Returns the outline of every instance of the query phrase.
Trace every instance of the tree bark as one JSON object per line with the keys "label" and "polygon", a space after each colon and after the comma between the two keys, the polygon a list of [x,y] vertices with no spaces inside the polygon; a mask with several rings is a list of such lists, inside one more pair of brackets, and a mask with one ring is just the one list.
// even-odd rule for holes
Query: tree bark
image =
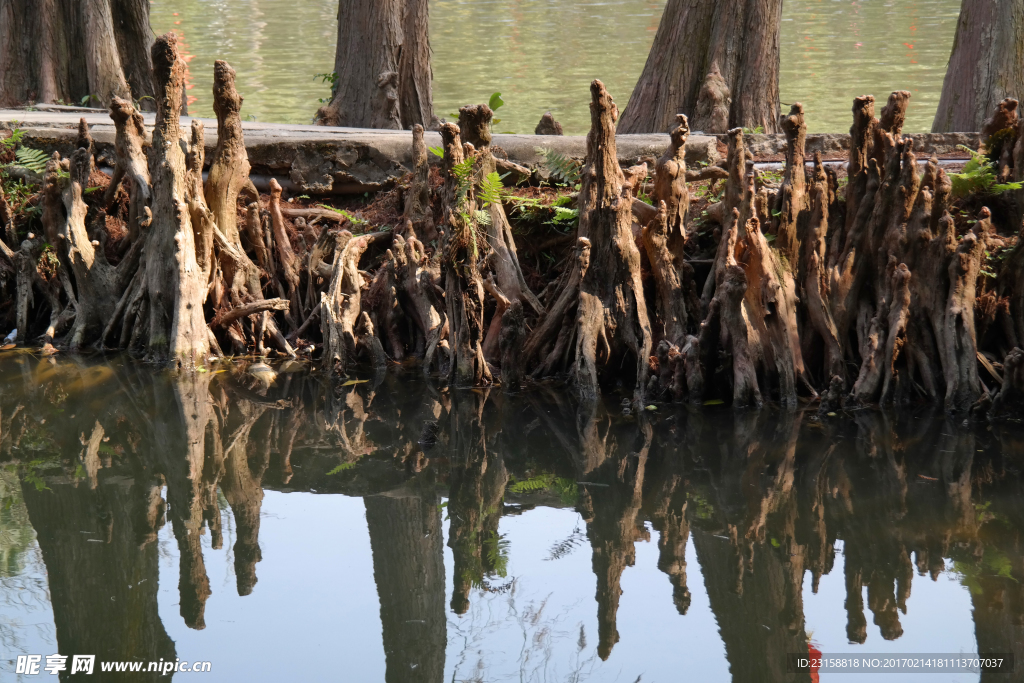
{"label": "tree bark", "polygon": [[316,115],[316,122],[321,125],[395,129],[405,129],[417,123],[432,130],[438,126],[432,105],[432,78],[428,26],[428,0],[340,0],[338,14],[338,35],[335,62],[335,79],[330,103],[320,108]]}
{"label": "tree bark", "polygon": [[137,99],[154,96],[149,53],[152,33],[149,22],[149,3],[141,0],[0,0],[0,106],[15,106],[31,102],[76,104],[109,105],[114,96]]}
{"label": "tree bark", "polygon": [[939,103],[932,128],[932,132],[978,131],[997,104],[1006,97],[1024,97],[1024,52],[1019,47],[1024,41],[1024,3],[1019,0],[963,0],[952,49]]}
{"label": "tree bark", "polygon": [[146,246],[146,268],[149,309],[149,329],[148,348],[151,356],[163,360],[173,360],[179,365],[192,366],[209,352],[209,338],[203,308],[207,290],[196,256],[196,243],[189,211],[184,199],[186,195],[186,156],[181,144],[180,111],[185,64],[178,54],[175,35],[168,34],[157,39],[152,52],[155,79],[158,86],[157,109],[149,171],[153,182],[153,219]]}
{"label": "tree bark", "polygon": [[592,127],[587,140],[587,162],[582,171],[578,203],[580,215],[578,234],[583,247],[578,263],[580,268],[579,303],[576,325],[576,358],[571,374],[577,391],[582,398],[593,399],[600,393],[599,381],[606,368],[636,367],[634,404],[642,403],[652,342],[652,337],[640,272],[640,256],[632,232],[632,194],[618,163],[615,140],[615,122],[618,117],[617,107],[601,81],[595,79],[591,86],[591,115]]}
{"label": "tree bark", "polygon": [[710,3],[703,0],[668,0],[646,64],[619,125],[619,133],[642,133],[667,132],[672,126],[678,113],[690,114],[692,128],[708,133],[723,133],[730,127],[762,127],[767,134],[778,131],[781,0],[737,0],[733,2]]}

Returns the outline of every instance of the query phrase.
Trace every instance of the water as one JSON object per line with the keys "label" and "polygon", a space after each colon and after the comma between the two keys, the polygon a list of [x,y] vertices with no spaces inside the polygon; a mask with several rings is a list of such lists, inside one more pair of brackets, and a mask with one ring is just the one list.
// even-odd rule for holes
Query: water
{"label": "water", "polygon": [[[625,103],[643,68],[660,19],[665,0],[604,0],[600,2],[568,2],[564,0],[431,0],[431,16],[435,108],[439,116],[451,118],[461,105],[485,101],[498,90],[506,103],[497,114],[496,130],[530,134],[544,111],[552,110],[568,134],[584,134],[589,127],[589,82],[600,77],[621,106]],[[931,128],[954,35],[961,0],[786,0],[783,6],[780,89],[782,102],[803,101],[810,132],[844,132],[849,129],[852,98],[867,93],[883,99],[895,88],[913,92],[904,130],[923,133]],[[159,34],[172,30],[181,34],[190,63],[189,92],[193,112],[212,117],[212,62],[221,57],[237,69],[239,90],[247,99],[242,113],[267,122],[308,123],[330,88],[313,74],[334,71],[337,0],[152,0],[152,25]]]}
{"label": "water", "polygon": [[[1020,471],[1022,432],[1013,425],[962,427],[960,421],[911,409],[898,416],[860,409],[820,422],[813,414],[662,405],[641,422],[619,414],[617,396],[591,409],[575,406],[555,384],[510,396],[498,390],[439,390],[411,368],[333,388],[298,363],[278,364],[275,380],[224,363],[190,379],[114,358],[47,360],[27,352],[7,352],[0,365],[0,680],[36,680],[13,674],[17,654],[96,654],[98,661],[210,661],[206,681],[350,680],[355,681],[812,681],[808,674],[786,674],[786,653],[941,653],[1006,652],[1024,656],[1024,493]],[[107,674],[81,680],[169,680],[152,674]],[[978,681],[978,673],[932,673],[927,681]],[[864,681],[867,676],[821,674],[821,680]],[[904,681],[904,673],[870,679]]]}

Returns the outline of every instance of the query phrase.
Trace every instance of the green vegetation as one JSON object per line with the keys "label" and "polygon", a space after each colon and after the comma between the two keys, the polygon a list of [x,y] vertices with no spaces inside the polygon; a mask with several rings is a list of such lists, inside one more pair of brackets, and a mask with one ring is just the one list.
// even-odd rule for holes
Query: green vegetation
{"label": "green vegetation", "polygon": [[568,505],[574,505],[578,498],[579,494],[577,483],[572,479],[560,477],[552,473],[540,473],[523,480],[517,481],[512,477],[511,482],[507,488],[508,492],[514,494],[526,494],[550,491],[557,493],[563,502]]}
{"label": "green vegetation", "polygon": [[560,184],[570,186],[576,186],[580,181],[580,163],[556,151],[546,148],[539,147],[535,149],[542,158],[543,165],[553,184]]}
{"label": "green vegetation", "polygon": [[966,151],[971,155],[971,159],[966,163],[961,173],[950,173],[949,175],[952,185],[952,196],[960,198],[974,193],[987,194],[998,194],[1006,191],[1021,189],[1022,183],[1018,182],[1002,183],[997,183],[997,168],[986,156],[959,144],[959,148]]}

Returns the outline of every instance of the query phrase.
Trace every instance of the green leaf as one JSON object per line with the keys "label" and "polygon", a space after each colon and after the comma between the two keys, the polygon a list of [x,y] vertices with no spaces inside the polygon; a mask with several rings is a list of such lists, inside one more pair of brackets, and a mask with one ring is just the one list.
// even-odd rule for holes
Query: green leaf
{"label": "green leaf", "polygon": [[711,399],[703,401],[703,406],[711,406],[720,405],[724,404],[724,401],[720,399]]}
{"label": "green leaf", "polygon": [[558,152],[545,148],[537,147],[536,151],[542,158],[545,169],[552,180],[561,184],[572,186],[578,183],[580,179],[580,168],[578,162]]}
{"label": "green leaf", "polygon": [[340,464],[336,467],[326,473],[328,476],[338,474],[354,467],[356,463],[354,462],[349,462]]}
{"label": "green leaf", "polygon": [[440,158],[444,158],[444,152],[442,147],[438,146],[432,146],[427,148],[431,153]]}
{"label": "green leaf", "polygon": [[485,176],[481,181],[479,193],[479,198],[485,207],[493,203],[501,203],[503,186],[501,177],[495,170]]}
{"label": "green leaf", "polygon": [[47,154],[43,151],[22,146],[17,149],[15,153],[16,162],[14,165],[24,168],[38,175],[45,173],[46,165],[49,158]]}
{"label": "green leaf", "polygon": [[504,102],[501,98],[501,92],[494,92],[490,97],[488,105],[491,110],[495,111],[502,106],[503,106]]}

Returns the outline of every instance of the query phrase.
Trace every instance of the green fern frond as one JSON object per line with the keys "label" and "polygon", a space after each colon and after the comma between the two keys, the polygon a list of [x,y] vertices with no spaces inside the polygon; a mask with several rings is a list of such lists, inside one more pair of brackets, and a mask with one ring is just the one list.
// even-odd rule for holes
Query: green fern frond
{"label": "green fern frond", "polygon": [[539,147],[535,149],[542,158],[545,169],[552,180],[559,183],[572,186],[577,184],[580,179],[580,166],[576,161],[554,150]]}
{"label": "green fern frond", "polygon": [[1000,184],[996,182],[997,176],[995,164],[989,161],[987,157],[963,145],[958,145],[959,148],[969,153],[972,157],[964,166],[961,172],[948,174],[951,181],[953,197],[963,197],[974,193],[989,194],[997,194],[1012,190],[1019,190],[1023,185],[1019,182],[1004,183]]}
{"label": "green fern frond", "polygon": [[354,462],[349,462],[340,464],[325,474],[330,475],[334,475],[350,469],[354,467],[356,463]]}
{"label": "green fern frond", "polygon": [[341,215],[355,225],[360,226],[369,224],[369,221],[358,217],[351,213],[345,210],[322,204],[317,204],[319,208],[325,209]]}
{"label": "green fern frond", "polygon": [[22,167],[27,169],[38,175],[42,175],[45,171],[47,162],[49,159],[48,155],[43,151],[22,146],[15,151],[16,166]]}
{"label": "green fern frond", "polygon": [[470,157],[452,167],[451,172],[457,181],[456,203],[461,204],[467,197],[472,184],[472,172],[475,161],[475,157]]}
{"label": "green fern frond", "polygon": [[577,220],[579,216],[579,209],[570,209],[560,206],[552,206],[555,212],[555,216],[551,221],[556,223],[563,222],[571,222]]}
{"label": "green fern frond", "polygon": [[481,225],[487,226],[491,225],[491,217],[488,211],[478,210],[474,212],[474,216],[478,224]]}
{"label": "green fern frond", "polygon": [[501,178],[497,172],[490,172],[482,179],[479,191],[479,198],[485,207],[490,204],[495,203],[501,203],[502,199],[502,190],[504,189]]}
{"label": "green fern frond", "polygon": [[529,478],[525,480],[516,482],[508,487],[508,491],[514,494],[518,494],[529,493],[544,490],[551,486],[555,481],[554,475],[548,474],[541,474]]}

